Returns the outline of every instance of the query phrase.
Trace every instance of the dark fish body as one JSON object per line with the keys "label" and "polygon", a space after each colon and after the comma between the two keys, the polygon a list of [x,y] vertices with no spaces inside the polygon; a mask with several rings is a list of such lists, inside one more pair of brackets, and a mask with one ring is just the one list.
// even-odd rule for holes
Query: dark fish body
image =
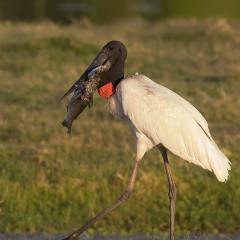
{"label": "dark fish body", "polygon": [[87,106],[91,107],[93,103],[93,96],[99,85],[100,81],[100,74],[105,71],[108,66],[101,66],[101,67],[94,71],[91,75],[87,81],[82,81],[78,82],[75,86],[75,90],[73,95],[68,105],[67,106],[67,113],[62,125],[68,129],[68,134],[72,133],[71,132],[72,124],[75,119],[80,115]]}
{"label": "dark fish body", "polygon": [[69,103],[67,107],[67,113],[65,118],[63,122],[62,121],[62,125],[68,129],[68,134],[71,134],[71,130],[73,121],[76,119],[89,104],[88,102],[80,99],[76,99],[75,101]]}

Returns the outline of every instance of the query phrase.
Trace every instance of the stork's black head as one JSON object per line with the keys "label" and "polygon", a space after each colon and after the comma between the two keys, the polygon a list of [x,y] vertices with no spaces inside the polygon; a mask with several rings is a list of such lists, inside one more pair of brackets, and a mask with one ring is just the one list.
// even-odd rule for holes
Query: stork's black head
{"label": "stork's black head", "polygon": [[76,89],[76,87],[80,81],[85,81],[89,79],[89,74],[95,69],[99,67],[107,64],[108,66],[108,70],[101,75],[101,78],[99,86],[100,87],[110,82],[112,82],[113,86],[117,87],[116,86],[119,82],[124,76],[124,65],[127,55],[127,50],[125,46],[122,42],[114,40],[109,42],[108,42],[100,51],[92,62],[81,76],[78,81],[76,81],[72,87],[64,94],[62,98],[63,98],[68,95]]}
{"label": "stork's black head", "polygon": [[87,80],[89,75],[95,68],[108,64],[108,71],[107,71],[102,74],[100,83],[99,87],[103,86],[104,85],[109,82],[112,82],[113,85],[116,85],[119,81],[121,79],[124,77],[124,64],[127,57],[127,49],[122,42],[118,41],[110,41],[104,46],[80,78],[82,80]]}
{"label": "stork's black head", "polygon": [[127,50],[123,43],[119,41],[111,41],[105,45],[97,56],[95,60],[97,60],[100,65],[103,65],[109,62],[111,67],[110,67],[108,71],[103,74],[101,79],[100,86],[100,87],[104,85],[109,82],[112,82],[114,86],[115,85],[124,77],[124,66],[127,55]]}

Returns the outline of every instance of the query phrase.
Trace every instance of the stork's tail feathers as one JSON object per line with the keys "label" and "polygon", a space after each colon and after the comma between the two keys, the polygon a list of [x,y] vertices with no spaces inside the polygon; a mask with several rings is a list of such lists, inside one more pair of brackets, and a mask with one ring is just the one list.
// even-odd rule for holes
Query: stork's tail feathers
{"label": "stork's tail feathers", "polygon": [[211,136],[206,135],[206,134],[203,130],[202,133],[202,138],[200,134],[199,134],[194,138],[192,146],[192,147],[187,148],[190,154],[189,155],[193,157],[185,158],[186,160],[202,167],[203,168],[208,170],[214,173],[219,181],[222,182],[226,182],[228,178],[229,174],[228,172],[231,170],[231,163],[225,155],[223,154],[214,141]]}
{"label": "stork's tail feathers", "polygon": [[231,163],[228,159],[220,150],[216,144],[216,143],[211,141],[209,145],[208,143],[207,151],[208,155],[209,163],[211,169],[214,173],[219,181],[222,182],[226,182],[228,178],[229,174],[228,171],[231,170]]}

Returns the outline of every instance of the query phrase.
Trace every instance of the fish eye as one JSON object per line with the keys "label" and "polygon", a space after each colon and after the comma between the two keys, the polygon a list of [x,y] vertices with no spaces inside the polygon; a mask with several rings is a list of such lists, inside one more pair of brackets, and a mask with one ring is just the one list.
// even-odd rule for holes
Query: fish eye
{"label": "fish eye", "polygon": [[113,50],[115,48],[113,46],[109,46],[109,50]]}

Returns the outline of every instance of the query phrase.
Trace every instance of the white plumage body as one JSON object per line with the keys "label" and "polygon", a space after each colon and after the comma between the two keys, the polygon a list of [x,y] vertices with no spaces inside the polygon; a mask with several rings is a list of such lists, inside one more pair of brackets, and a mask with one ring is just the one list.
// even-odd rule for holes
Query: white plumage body
{"label": "white plumage body", "polygon": [[143,75],[133,75],[122,80],[118,85],[115,94],[109,100],[109,109],[112,114],[127,121],[130,125],[137,138],[137,159],[140,160],[144,156],[145,152],[160,144],[173,153],[183,159],[198,165],[207,170],[214,172],[218,180],[223,182],[227,180],[230,167],[230,162],[220,150],[212,138],[206,121],[199,111],[187,101],[172,91],[163,86],[159,85]]}

